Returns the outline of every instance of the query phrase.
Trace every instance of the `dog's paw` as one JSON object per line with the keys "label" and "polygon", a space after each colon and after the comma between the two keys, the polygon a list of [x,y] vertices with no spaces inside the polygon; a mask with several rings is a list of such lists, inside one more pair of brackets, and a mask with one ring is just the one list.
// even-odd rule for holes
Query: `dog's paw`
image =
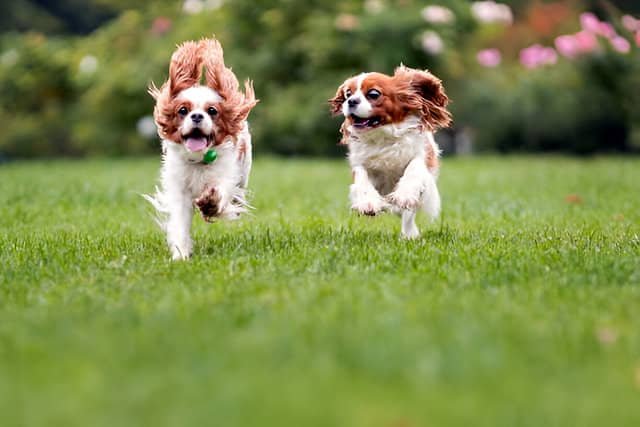
{"label": "dog's paw", "polygon": [[209,188],[210,189],[205,190],[201,196],[194,200],[194,204],[199,210],[204,220],[211,223],[215,218],[219,216],[222,211],[221,203],[221,196],[214,186]]}
{"label": "dog's paw", "polygon": [[386,205],[383,200],[379,197],[372,197],[368,198],[365,198],[357,201],[352,204],[351,209],[362,215],[373,216],[377,215],[383,211]]}
{"label": "dog's paw", "polygon": [[402,209],[413,210],[417,209],[420,203],[420,193],[413,191],[405,191],[401,189],[397,189],[397,190],[387,195],[386,199],[389,203]]}
{"label": "dog's paw", "polygon": [[172,256],[172,260],[175,261],[188,260],[191,256],[191,249],[186,246],[178,247],[180,246],[175,245],[171,247]]}
{"label": "dog's paw", "polygon": [[407,230],[402,230],[401,237],[406,240],[414,240],[420,237],[420,233],[416,226],[413,227]]}

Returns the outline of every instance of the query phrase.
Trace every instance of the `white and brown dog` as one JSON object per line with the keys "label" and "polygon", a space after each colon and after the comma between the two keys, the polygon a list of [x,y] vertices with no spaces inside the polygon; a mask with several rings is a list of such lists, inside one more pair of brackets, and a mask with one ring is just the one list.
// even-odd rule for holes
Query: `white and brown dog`
{"label": "white and brown dog", "polygon": [[439,79],[429,72],[399,66],[393,76],[376,73],[364,73],[347,79],[339,88],[334,98],[329,100],[333,114],[343,114],[345,119],[341,127],[342,143],[348,145],[348,157],[354,181],[350,188],[350,199],[352,209],[363,215],[375,215],[386,210],[402,214],[402,236],[411,239],[420,236],[415,221],[416,213],[421,208],[433,219],[439,215],[441,204],[440,197],[436,183],[439,169],[439,150],[432,133],[450,124],[451,116],[447,108],[448,98]]}
{"label": "white and brown dog", "polygon": [[[257,103],[251,82],[245,82],[244,94],[240,92],[237,77],[224,65],[223,50],[217,39],[205,39],[198,42],[190,41],[180,45],[172,55],[169,70],[169,78],[159,89],[152,85],[148,91],[156,101],[154,117],[162,143],[163,151],[160,185],[154,196],[145,196],[157,210],[161,227],[166,231],[167,241],[174,260],[191,257],[193,246],[190,233],[194,205],[199,209],[204,219],[210,221],[220,218],[235,219],[248,208],[245,195],[252,163],[251,138],[246,120],[250,111]],[[204,68],[205,85],[200,84]]]}

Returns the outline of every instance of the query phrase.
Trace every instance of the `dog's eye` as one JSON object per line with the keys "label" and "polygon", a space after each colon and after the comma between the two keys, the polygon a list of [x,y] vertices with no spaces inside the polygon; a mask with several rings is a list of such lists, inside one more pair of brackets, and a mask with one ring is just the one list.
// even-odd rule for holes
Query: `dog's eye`
{"label": "dog's eye", "polygon": [[374,89],[372,89],[367,92],[367,97],[370,99],[374,100],[380,97],[381,95],[381,94],[378,90]]}
{"label": "dog's eye", "polygon": [[211,106],[207,109],[207,113],[211,116],[214,116],[218,114],[218,113],[217,109]]}
{"label": "dog's eye", "polygon": [[347,98],[351,96],[352,94],[351,90],[350,89],[346,89],[345,92],[345,97],[347,97]]}
{"label": "dog's eye", "polygon": [[186,116],[188,113],[188,109],[184,106],[183,106],[178,110],[178,114],[182,116]]}

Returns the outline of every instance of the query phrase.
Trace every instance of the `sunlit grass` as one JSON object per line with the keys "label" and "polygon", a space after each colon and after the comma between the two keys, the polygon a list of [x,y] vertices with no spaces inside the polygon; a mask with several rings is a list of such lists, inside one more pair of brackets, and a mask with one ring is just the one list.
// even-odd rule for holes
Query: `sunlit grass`
{"label": "sunlit grass", "polygon": [[396,217],[358,218],[348,212],[347,195],[350,176],[345,161],[258,160],[252,176],[254,214],[239,222],[209,225],[195,220],[195,254],[191,262],[171,263],[164,242],[140,193],[152,191],[157,174],[158,160],[72,161],[2,165],[0,173],[0,425],[92,426],[191,425],[242,426],[568,426],[637,425],[640,409],[640,161],[621,159],[576,160],[560,158],[472,158],[445,160],[440,183],[444,206],[442,218],[430,226],[422,217],[423,238],[409,243],[399,239],[400,223]]}

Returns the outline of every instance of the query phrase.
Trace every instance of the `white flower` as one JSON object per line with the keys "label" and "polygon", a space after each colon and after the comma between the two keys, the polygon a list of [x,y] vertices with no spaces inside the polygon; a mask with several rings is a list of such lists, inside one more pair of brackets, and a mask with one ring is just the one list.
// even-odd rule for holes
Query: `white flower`
{"label": "white flower", "polygon": [[428,6],[422,9],[421,14],[424,20],[429,23],[434,24],[445,24],[450,23],[455,20],[455,16],[451,10],[445,7],[437,5],[431,5],[433,6]]}
{"label": "white flower", "polygon": [[364,4],[364,8],[367,13],[373,14],[377,14],[384,10],[384,3],[380,0],[366,0]]}
{"label": "white flower", "polygon": [[9,67],[14,65],[17,61],[19,57],[19,52],[15,49],[9,49],[1,54],[0,57],[0,62],[2,65],[9,66]]}
{"label": "white flower", "polygon": [[500,4],[490,0],[475,2],[471,5],[471,10],[472,14],[477,21],[488,24],[493,23],[500,23],[510,25],[513,21],[513,15],[509,6],[504,4]]}
{"label": "white flower", "polygon": [[183,11],[188,14],[197,14],[203,11],[204,5],[202,1],[203,0],[186,0],[183,4]]}
{"label": "white flower", "polygon": [[96,57],[92,55],[85,55],[81,60],[78,67],[80,73],[85,74],[93,74],[97,69],[98,65],[98,61]]}
{"label": "white flower", "polygon": [[421,45],[423,50],[427,53],[435,55],[440,53],[443,51],[444,45],[442,38],[434,31],[425,31],[421,36]]}
{"label": "white flower", "polygon": [[207,10],[215,10],[220,8],[224,4],[224,0],[205,0],[204,7]]}
{"label": "white flower", "polygon": [[157,130],[153,117],[149,115],[144,116],[137,121],[136,128],[138,133],[143,137],[149,139],[155,137]]}

